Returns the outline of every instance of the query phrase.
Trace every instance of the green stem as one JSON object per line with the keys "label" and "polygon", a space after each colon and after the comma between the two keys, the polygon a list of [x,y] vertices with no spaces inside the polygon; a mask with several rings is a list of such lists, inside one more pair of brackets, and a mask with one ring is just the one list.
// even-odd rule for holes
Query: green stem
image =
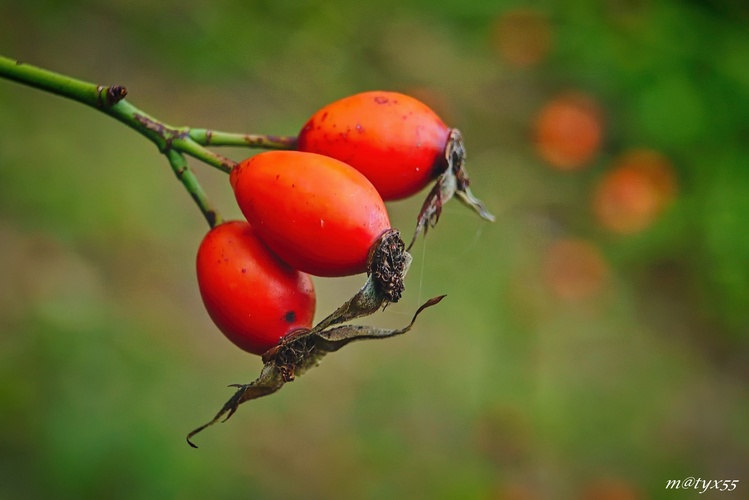
{"label": "green stem", "polygon": [[192,139],[189,134],[190,128],[185,128],[180,131],[174,130],[173,140],[171,142],[171,147],[202,161],[226,173],[230,173],[233,168],[237,163],[230,159],[209,150],[205,148],[197,142]]}
{"label": "green stem", "polygon": [[295,149],[297,142],[297,137],[293,136],[281,136],[257,134],[249,134],[226,132],[204,129],[192,128],[189,132],[189,137],[196,142],[205,146],[229,146],[284,150]]}
{"label": "green stem", "polygon": [[98,86],[11,59],[0,56],[0,75],[8,79],[77,101],[98,108],[103,107],[107,103],[106,92],[110,87]]}
{"label": "green stem", "polygon": [[0,56],[0,76],[17,82],[76,101],[94,108],[109,115],[139,132],[156,144],[162,151],[166,145],[165,130],[170,128],[129,103],[123,99],[126,94],[124,87],[118,86],[107,87],[86,82],[4,57]]}
{"label": "green stem", "polygon": [[233,161],[210,151],[190,137],[190,129],[186,127],[178,128],[169,125],[147,114],[124,99],[127,93],[125,87],[96,85],[41,68],[0,56],[0,77],[67,98],[94,108],[110,116],[138,132],[156,145],[159,150],[167,156],[176,174],[211,224],[220,219],[208,202],[205,194],[192,172],[188,170],[186,161],[182,153],[189,155],[227,173],[237,164]]}
{"label": "green stem", "polygon": [[189,168],[187,161],[183,154],[173,149],[168,149],[165,154],[169,161],[176,176],[184,186],[200,209],[211,228],[222,223],[223,219],[210,202],[194,174]]}

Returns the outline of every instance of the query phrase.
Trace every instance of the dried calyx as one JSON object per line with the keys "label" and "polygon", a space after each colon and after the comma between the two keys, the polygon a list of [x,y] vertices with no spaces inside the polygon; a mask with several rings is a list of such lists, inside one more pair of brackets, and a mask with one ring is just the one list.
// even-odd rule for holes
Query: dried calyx
{"label": "dried calyx", "polygon": [[458,129],[451,129],[445,150],[445,158],[447,162],[447,167],[439,177],[423,204],[417,219],[417,225],[413,237],[407,249],[410,250],[420,232],[426,233],[429,227],[434,227],[437,223],[441,214],[443,205],[455,196],[467,206],[477,212],[479,216],[488,221],[494,221],[495,217],[489,212],[481,201],[473,195],[470,189],[470,180],[465,168],[465,160],[466,154],[462,136]]}
{"label": "dried calyx", "polygon": [[405,288],[404,279],[411,262],[411,256],[405,249],[405,245],[398,230],[393,229],[384,232],[373,246],[369,253],[367,266],[368,270],[368,275],[372,277],[374,285],[378,292],[378,296],[384,297],[386,302],[391,302],[395,303],[399,301]]}
{"label": "dried calyx", "polygon": [[440,302],[444,295],[430,299],[419,307],[408,325],[399,329],[385,329],[364,325],[350,325],[334,326],[354,319],[370,315],[391,302],[397,302],[401,297],[404,287],[403,281],[411,262],[411,256],[407,251],[398,231],[391,229],[382,234],[370,252],[368,262],[368,278],[360,290],[349,300],[311,329],[294,330],[281,339],[278,344],[262,355],[264,365],[258,378],[249,384],[233,385],[239,389],[224,405],[212,420],[188,434],[187,441],[192,447],[198,447],[190,440],[193,436],[207,427],[232,416],[241,403],[277,392],[287,382],[292,381],[307,370],[317,365],[326,354],[336,351],[352,341],[387,338],[403,334],[410,330],[419,314],[425,309]]}

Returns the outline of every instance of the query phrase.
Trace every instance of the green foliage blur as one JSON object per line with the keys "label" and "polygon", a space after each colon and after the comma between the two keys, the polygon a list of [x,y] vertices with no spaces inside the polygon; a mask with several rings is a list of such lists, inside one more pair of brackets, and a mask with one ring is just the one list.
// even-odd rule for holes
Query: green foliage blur
{"label": "green foliage blur", "polygon": [[[202,308],[194,274],[194,254],[207,226],[163,158],[149,142],[108,117],[69,101],[0,79],[0,498],[260,498],[403,498],[612,499],[691,498],[698,494],[664,490],[669,478],[739,479],[731,498],[745,497],[749,482],[749,55],[749,6],[737,1],[626,0],[553,2],[409,0],[366,2],[196,0],[180,1],[1,0],[0,54],[93,82],[126,85],[132,103],[169,123],[234,131],[293,135],[316,109],[342,96],[375,88],[406,92],[426,101],[465,136],[473,190],[498,217],[488,224],[455,201],[446,206],[438,226],[416,245],[404,301],[366,320],[381,326],[402,326],[425,298],[446,293],[446,301],[422,314],[413,331],[402,338],[351,345],[272,397],[248,403],[228,422],[196,436],[199,451],[186,446],[185,433],[210,418],[232,393],[225,385],[253,380],[261,361],[233,347],[214,327]],[[571,92],[595,107],[593,133],[601,134],[588,159],[560,169],[541,152],[537,118],[552,101]],[[653,151],[665,161],[666,190],[640,200],[635,180],[607,201],[600,187],[629,151]],[[194,171],[226,218],[239,217],[225,174],[192,161]],[[360,277],[318,280],[318,319],[344,301],[364,280]],[[392,224],[409,234],[422,199],[390,203]],[[251,152],[232,148],[222,151],[238,161]],[[642,223],[626,224],[628,206]],[[700,498],[724,498],[713,489]]]}

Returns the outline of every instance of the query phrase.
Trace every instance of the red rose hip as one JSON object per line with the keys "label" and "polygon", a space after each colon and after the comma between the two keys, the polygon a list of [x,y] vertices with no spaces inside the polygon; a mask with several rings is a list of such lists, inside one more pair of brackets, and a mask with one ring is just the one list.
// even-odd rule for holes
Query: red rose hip
{"label": "red rose hip", "polygon": [[340,160],[350,165],[366,176],[386,201],[401,199],[417,193],[444,171],[448,166],[445,152],[451,131],[428,106],[409,96],[393,92],[372,91],[358,94],[335,101],[316,112],[303,127],[298,137],[298,150],[326,155]]}
{"label": "red rose hip", "polygon": [[206,234],[198,250],[196,267],[200,293],[207,311],[215,324],[230,341],[245,351],[259,355],[276,345],[281,338],[295,329],[311,327],[315,309],[316,297],[310,276],[293,269],[282,261],[259,239],[253,227],[245,221],[232,221],[218,225]]}
{"label": "red rose hip", "polygon": [[333,158],[316,154],[296,151],[271,151],[262,153],[241,162],[231,172],[230,180],[240,209],[262,240],[283,260],[294,268],[314,275],[331,277],[358,274],[366,271],[369,252],[373,245],[384,232],[391,228],[383,201],[374,186],[360,173],[348,165]]}

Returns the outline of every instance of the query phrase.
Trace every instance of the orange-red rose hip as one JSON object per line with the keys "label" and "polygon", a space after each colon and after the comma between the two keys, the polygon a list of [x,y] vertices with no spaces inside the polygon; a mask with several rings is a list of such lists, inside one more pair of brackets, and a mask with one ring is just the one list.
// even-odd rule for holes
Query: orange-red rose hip
{"label": "orange-red rose hip", "polygon": [[399,93],[382,91],[370,91],[350,96],[334,102],[317,111],[304,126],[298,136],[298,150],[317,153],[338,159],[350,165],[366,176],[377,189],[384,200],[396,200],[415,194],[432,181],[448,167],[445,152],[451,131],[428,106],[413,98]]}
{"label": "orange-red rose hip", "polygon": [[331,277],[358,274],[367,271],[367,260],[370,249],[381,234],[391,227],[383,201],[374,186],[360,173],[348,165],[333,158],[316,154],[296,151],[271,151],[262,153],[241,162],[232,171],[230,178],[237,202],[242,212],[264,242],[283,260],[294,268],[314,275]]}
{"label": "orange-red rose hip", "polygon": [[204,237],[197,254],[197,275],[200,292],[207,311],[216,325],[228,339],[243,350],[256,354],[261,354],[278,343],[279,339],[295,329],[311,327],[314,314],[316,298],[310,276],[293,269],[278,258],[257,236],[253,228],[245,221],[231,221],[216,226]]}

